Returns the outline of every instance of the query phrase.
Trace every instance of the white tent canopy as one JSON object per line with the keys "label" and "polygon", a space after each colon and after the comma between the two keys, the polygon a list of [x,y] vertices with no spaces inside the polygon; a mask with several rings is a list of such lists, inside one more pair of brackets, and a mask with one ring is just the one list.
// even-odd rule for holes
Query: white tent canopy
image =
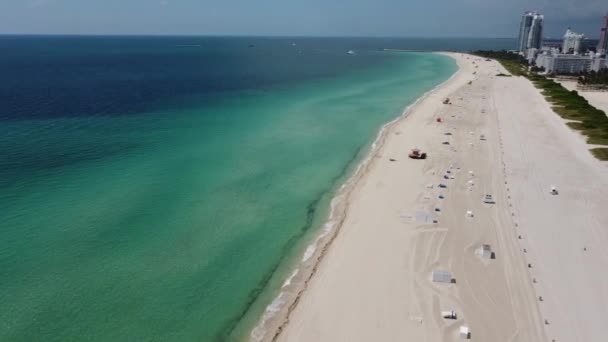
{"label": "white tent canopy", "polygon": [[434,270],[432,273],[432,281],[434,282],[447,283],[451,283],[453,278],[451,272],[442,270]]}
{"label": "white tent canopy", "polygon": [[470,337],[470,331],[468,327],[466,326],[460,326],[459,333],[460,333],[460,337],[464,339],[469,339]]}
{"label": "white tent canopy", "polygon": [[483,244],[476,250],[476,254],[484,258],[491,258],[492,254],[491,246],[488,244]]}

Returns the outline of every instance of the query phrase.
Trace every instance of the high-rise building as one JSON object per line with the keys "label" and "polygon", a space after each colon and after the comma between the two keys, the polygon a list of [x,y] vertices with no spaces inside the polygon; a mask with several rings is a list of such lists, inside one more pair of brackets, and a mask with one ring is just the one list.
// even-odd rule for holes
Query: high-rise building
{"label": "high-rise building", "polygon": [[562,53],[578,53],[581,49],[582,41],[584,38],[584,34],[580,34],[575,32],[568,28],[563,38]]}
{"label": "high-rise building", "polygon": [[601,29],[599,43],[597,48],[597,52],[603,55],[607,53],[608,51],[608,15],[606,15],[603,19],[603,24]]}
{"label": "high-rise building", "polygon": [[520,26],[518,43],[517,50],[521,52],[525,52],[527,48],[528,39],[530,30],[534,16],[534,12],[526,12],[522,17]]}
{"label": "high-rise building", "polygon": [[528,44],[527,48],[535,48],[540,49],[542,46],[543,36],[544,16],[535,12],[532,22],[528,39]]}
{"label": "high-rise building", "polygon": [[522,17],[520,26],[518,43],[517,50],[521,52],[526,52],[527,49],[532,48],[540,49],[542,44],[543,24],[544,16],[535,12],[526,12]]}

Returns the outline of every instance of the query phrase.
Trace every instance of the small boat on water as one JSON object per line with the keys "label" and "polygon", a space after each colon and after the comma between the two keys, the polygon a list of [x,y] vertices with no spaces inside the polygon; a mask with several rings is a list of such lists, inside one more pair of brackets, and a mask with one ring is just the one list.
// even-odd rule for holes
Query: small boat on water
{"label": "small boat on water", "polygon": [[351,50],[350,50],[346,53],[350,55],[355,55],[356,54],[355,51]]}

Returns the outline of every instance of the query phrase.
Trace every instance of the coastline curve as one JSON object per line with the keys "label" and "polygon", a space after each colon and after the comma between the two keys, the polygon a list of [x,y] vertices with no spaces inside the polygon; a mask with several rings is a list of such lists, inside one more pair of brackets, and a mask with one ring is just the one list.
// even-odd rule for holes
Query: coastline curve
{"label": "coastline curve", "polygon": [[[378,132],[367,153],[344,183],[340,186],[331,200],[329,214],[310,244],[307,245],[301,258],[293,266],[290,274],[283,283],[278,294],[274,298],[266,307],[262,315],[247,337],[250,342],[263,342],[276,341],[284,328],[288,324],[290,315],[296,307],[308,284],[315,274],[324,257],[342,228],[349,206],[349,199],[356,186],[363,177],[384,145],[393,128],[413,114],[417,107],[427,98],[446,86],[463,71],[459,64],[457,69],[449,78],[428,91],[404,108],[399,116],[383,125]],[[438,54],[453,58],[449,53],[441,52],[431,52]]]}

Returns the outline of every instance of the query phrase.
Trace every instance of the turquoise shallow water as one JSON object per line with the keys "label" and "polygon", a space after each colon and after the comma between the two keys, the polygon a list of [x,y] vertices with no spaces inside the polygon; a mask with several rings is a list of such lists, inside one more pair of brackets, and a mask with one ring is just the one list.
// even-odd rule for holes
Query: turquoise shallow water
{"label": "turquoise shallow water", "polygon": [[[73,116],[39,120],[4,121],[0,129],[0,146],[12,159],[2,161],[5,173],[0,195],[0,270],[0,341],[68,341],[72,340],[115,341],[153,340],[206,341],[233,339],[242,334],[268,300],[254,301],[271,280],[278,266],[287,262],[284,258],[325,215],[326,199],[362,155],[383,124],[399,115],[404,107],[447,78],[456,70],[455,62],[444,56],[422,53],[393,53],[368,51],[363,54],[388,54],[381,62],[355,70],[257,90],[253,88],[218,93],[211,104],[205,95],[190,94],[156,109],[125,116]],[[28,162],[32,150],[49,157]],[[250,321],[238,325],[244,316]]]}

